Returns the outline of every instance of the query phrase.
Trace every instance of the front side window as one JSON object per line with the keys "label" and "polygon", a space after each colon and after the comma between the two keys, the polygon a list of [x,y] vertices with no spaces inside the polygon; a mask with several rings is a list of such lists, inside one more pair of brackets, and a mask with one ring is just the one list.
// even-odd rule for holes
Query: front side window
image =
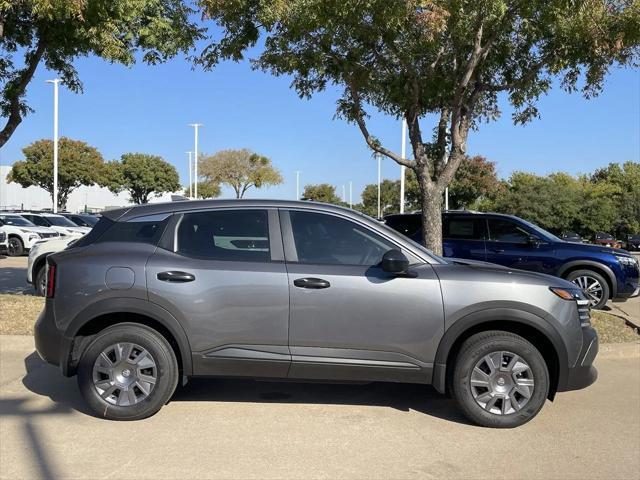
{"label": "front side window", "polygon": [[490,239],[493,241],[513,243],[526,243],[530,236],[529,232],[512,221],[497,219],[489,219],[488,223]]}
{"label": "front side window", "polygon": [[368,229],[348,220],[336,216],[313,212],[291,211],[290,216],[294,240],[298,258],[298,262],[314,264],[351,265],[373,266],[379,264],[384,254],[389,250],[397,247]]}
{"label": "front side window", "polygon": [[36,225],[39,226],[48,227],[49,223],[43,218],[39,216],[33,215],[26,216],[25,214],[25,217]]}
{"label": "front side window", "polygon": [[461,217],[451,216],[453,217],[445,217],[443,237],[446,239],[473,240],[480,240],[484,239],[484,219],[465,217]]}
{"label": "front side window", "polygon": [[177,252],[186,256],[224,261],[261,262],[270,262],[268,214],[266,210],[220,210],[184,214],[179,224],[177,234]]}
{"label": "front side window", "polygon": [[46,218],[50,223],[50,224],[54,226],[65,227],[76,227],[77,225],[72,222],[68,219],[62,216],[47,216]]}

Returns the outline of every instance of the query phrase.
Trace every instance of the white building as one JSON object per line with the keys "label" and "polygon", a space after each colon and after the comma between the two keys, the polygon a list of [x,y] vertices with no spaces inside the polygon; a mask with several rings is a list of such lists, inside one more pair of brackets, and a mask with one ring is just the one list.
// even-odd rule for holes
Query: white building
{"label": "white building", "polygon": [[[48,192],[41,188],[33,186],[26,189],[16,183],[7,183],[6,178],[12,166],[0,166],[0,210],[11,209],[39,210],[52,208],[52,201]],[[90,187],[82,186],[72,191],[67,201],[67,211],[72,212],[85,211],[85,206],[92,211],[99,211],[109,207],[125,206],[130,204],[128,191],[115,195],[105,188],[94,185]],[[159,198],[153,198],[151,202],[171,201],[170,194],[166,193]]]}

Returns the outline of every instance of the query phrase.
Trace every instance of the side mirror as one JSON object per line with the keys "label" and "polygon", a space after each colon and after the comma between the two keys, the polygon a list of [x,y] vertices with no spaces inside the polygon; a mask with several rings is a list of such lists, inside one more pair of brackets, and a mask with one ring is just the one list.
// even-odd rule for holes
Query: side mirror
{"label": "side mirror", "polygon": [[541,243],[539,238],[533,235],[529,235],[527,239],[527,245],[528,245],[535,248],[539,247],[540,243]]}
{"label": "side mirror", "polygon": [[383,255],[381,264],[383,271],[390,273],[399,274],[404,274],[408,272],[409,266],[409,262],[407,258],[400,250],[393,249],[388,251]]}

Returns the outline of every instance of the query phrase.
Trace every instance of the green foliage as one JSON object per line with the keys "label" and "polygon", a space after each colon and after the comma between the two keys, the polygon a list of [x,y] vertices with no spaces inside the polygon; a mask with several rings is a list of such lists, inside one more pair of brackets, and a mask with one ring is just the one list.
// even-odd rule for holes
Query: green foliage
{"label": "green foliage", "polygon": [[[74,189],[82,185],[89,186],[99,182],[104,165],[103,159],[100,153],[93,147],[83,142],[63,137],[59,139],[58,152],[58,209],[64,209],[69,195]],[[7,182],[15,182],[24,187],[37,186],[43,188],[53,197],[53,140],[43,139],[34,142],[22,149],[25,159],[14,163],[7,177]]]}
{"label": "green foliage", "polygon": [[181,187],[178,174],[175,167],[158,156],[139,153],[122,154],[120,162],[114,161],[107,164],[102,176],[100,183],[114,193],[118,193],[125,190],[131,194],[131,201],[137,204],[146,204],[152,196],[160,197],[163,193],[178,191]]}
{"label": "green foliage", "polygon": [[162,62],[181,52],[187,52],[204,31],[189,18],[194,12],[184,0],[64,0],[0,0],[0,83],[3,87],[0,99],[0,113],[8,120],[0,135],[0,147],[4,145],[24,116],[30,109],[24,100],[26,88],[39,64],[43,62],[48,70],[56,73],[71,91],[81,91],[82,85],[73,63],[79,56],[96,55],[109,62],[130,65],[138,58],[151,65]]}
{"label": "green foliage", "polygon": [[[220,196],[221,192],[220,184],[215,182],[206,181],[202,182],[198,182],[198,198],[203,199],[216,198]],[[189,187],[184,188],[184,196],[189,196]]]}
{"label": "green foliage", "polygon": [[239,150],[223,150],[211,156],[203,157],[200,162],[200,174],[209,182],[226,184],[233,188],[237,198],[242,198],[248,189],[252,187],[259,188],[283,183],[283,179],[279,171],[272,166],[271,160],[266,157],[257,154],[247,149]]}
{"label": "green foliage", "polygon": [[336,193],[336,188],[329,184],[324,183],[322,184],[309,184],[305,186],[302,196],[302,200],[312,201],[326,203],[345,206],[345,204]]}
{"label": "green foliage", "polygon": [[[549,91],[555,80],[567,91],[581,90],[585,97],[595,96],[602,88],[605,76],[612,64],[637,65],[640,36],[640,11],[635,0],[610,1],[606,0],[531,0],[519,2],[504,0],[200,0],[206,14],[221,27],[198,60],[209,69],[224,59],[241,60],[247,51],[257,52],[252,65],[262,70],[292,78],[292,85],[301,97],[309,97],[335,84],[343,92],[337,103],[337,114],[356,124],[370,148],[414,170],[421,185],[421,204],[426,231],[425,242],[432,250],[441,251],[441,224],[439,212],[444,191],[466,154],[468,132],[482,121],[499,117],[498,96],[501,92],[514,109],[513,120],[520,124],[538,116],[537,99]],[[366,105],[395,117],[406,119],[414,157],[406,160],[384,146],[368,129]],[[431,125],[420,125],[430,118],[434,121]]]}
{"label": "green foliage", "polygon": [[483,209],[512,214],[537,224],[555,233],[574,231],[585,237],[592,237],[595,232],[602,231],[614,234],[619,238],[629,233],[640,233],[640,165],[636,162],[626,162],[621,166],[617,164],[611,164],[607,167],[596,171],[593,175],[573,177],[564,173],[555,173],[545,176],[522,172],[515,172],[503,185],[503,189],[494,201],[483,205]]}

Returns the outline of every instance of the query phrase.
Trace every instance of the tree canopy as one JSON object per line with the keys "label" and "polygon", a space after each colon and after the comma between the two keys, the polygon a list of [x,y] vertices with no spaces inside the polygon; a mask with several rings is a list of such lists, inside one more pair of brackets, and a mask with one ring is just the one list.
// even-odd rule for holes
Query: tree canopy
{"label": "tree canopy", "polygon": [[565,173],[555,173],[545,176],[541,176],[525,172],[516,172],[506,181],[495,199],[482,204],[480,208],[516,215],[541,226],[557,234],[569,231],[576,232],[585,237],[592,237],[595,232],[602,231],[611,233],[620,238],[627,234],[640,233],[640,163],[628,161],[621,165],[614,163],[589,175],[572,176]]}
{"label": "tree canopy", "polygon": [[324,182],[323,184],[309,184],[305,186],[302,196],[302,200],[313,201],[339,205],[344,205],[344,203],[336,193],[336,187]]}
{"label": "tree canopy", "polygon": [[0,81],[1,87],[0,114],[8,120],[0,132],[0,148],[5,144],[30,108],[25,100],[26,89],[40,63],[44,63],[47,69],[57,74],[67,88],[75,92],[81,91],[82,85],[73,63],[77,58],[93,54],[109,62],[130,65],[138,58],[151,65],[162,62],[181,52],[187,52],[204,31],[189,18],[194,12],[184,0],[108,0],[61,1],[43,0],[0,0]]}
{"label": "tree canopy", "polygon": [[[301,97],[309,97],[333,84],[343,91],[337,102],[337,114],[357,125],[370,148],[414,170],[420,188],[424,238],[427,246],[440,253],[442,195],[466,155],[469,130],[500,115],[499,95],[512,105],[514,123],[524,123],[539,115],[536,101],[556,83],[568,91],[580,90],[586,98],[594,96],[603,88],[605,76],[612,64],[638,66],[638,47],[640,40],[640,11],[635,0],[531,0],[525,1],[492,0],[201,0],[205,13],[221,27],[222,35],[210,40],[198,60],[209,69],[224,59],[241,60],[247,51],[258,52],[252,60],[255,67],[275,74],[291,76],[293,86]],[[406,120],[413,158],[403,158],[381,143],[369,129],[368,108]]]}
{"label": "tree canopy", "polygon": [[120,162],[116,161],[110,162],[106,165],[100,183],[114,193],[118,193],[125,190],[131,194],[131,201],[137,204],[146,204],[153,196],[157,197],[167,192],[177,192],[181,187],[178,174],[174,166],[165,161],[162,157],[158,156],[139,153],[122,154]]}
{"label": "tree canopy", "polygon": [[[99,182],[104,165],[103,157],[97,149],[84,142],[61,137],[59,141],[58,174],[58,208],[64,210],[70,193],[76,188],[82,185],[89,186]],[[53,199],[53,140],[43,139],[34,142],[22,149],[25,159],[14,163],[7,177],[7,182],[15,182],[24,187],[37,186],[47,191]]]}
{"label": "tree canopy", "polygon": [[[198,198],[204,199],[215,198],[219,197],[221,193],[221,189],[219,183],[207,181],[203,182],[198,182]],[[189,187],[184,188],[184,195],[187,196],[189,195]]]}
{"label": "tree canopy", "polygon": [[247,149],[239,150],[223,150],[213,155],[200,158],[200,175],[209,182],[225,184],[233,188],[236,198],[242,198],[248,189],[252,187],[258,188],[276,185],[283,183],[283,179],[278,170],[273,167],[271,160]]}

